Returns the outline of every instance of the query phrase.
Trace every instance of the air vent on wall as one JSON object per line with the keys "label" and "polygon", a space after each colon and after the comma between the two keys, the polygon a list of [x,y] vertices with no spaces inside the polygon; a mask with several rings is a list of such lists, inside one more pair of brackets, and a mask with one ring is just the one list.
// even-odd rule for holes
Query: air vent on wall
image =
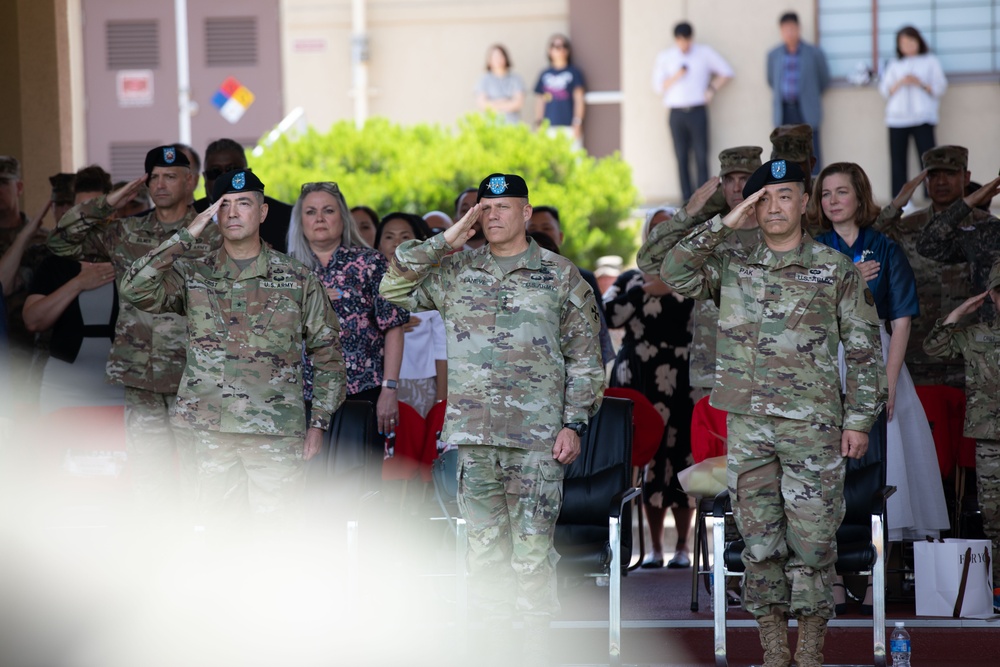
{"label": "air vent on wall", "polygon": [[125,180],[131,180],[144,173],[145,159],[147,152],[153,147],[163,142],[149,141],[151,142],[137,143],[110,143],[110,149],[112,178],[116,181]]}
{"label": "air vent on wall", "polygon": [[258,64],[258,34],[256,17],[228,18],[208,18],[205,22],[205,35],[206,65],[210,67],[243,66],[253,66]]}
{"label": "air vent on wall", "polygon": [[160,60],[158,32],[159,22],[154,20],[142,21],[110,21],[106,23],[106,61],[108,70],[137,69],[155,69],[159,67]]}

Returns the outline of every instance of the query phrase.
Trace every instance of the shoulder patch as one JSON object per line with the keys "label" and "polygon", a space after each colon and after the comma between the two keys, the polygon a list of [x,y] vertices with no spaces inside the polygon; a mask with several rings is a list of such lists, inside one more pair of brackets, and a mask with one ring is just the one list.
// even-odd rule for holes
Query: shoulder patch
{"label": "shoulder patch", "polygon": [[864,291],[864,295],[865,301],[868,306],[875,306],[875,300],[873,295],[869,288],[865,287]]}
{"label": "shoulder patch", "polygon": [[587,282],[581,278],[580,278],[576,285],[572,290],[569,297],[572,304],[578,308],[583,308],[589,294],[592,294],[592,290]]}

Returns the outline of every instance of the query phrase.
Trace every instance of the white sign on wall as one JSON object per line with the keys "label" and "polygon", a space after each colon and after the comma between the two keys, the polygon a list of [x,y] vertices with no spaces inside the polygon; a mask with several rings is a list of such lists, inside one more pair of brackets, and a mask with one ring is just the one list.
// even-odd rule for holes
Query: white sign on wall
{"label": "white sign on wall", "polygon": [[116,75],[116,94],[119,107],[135,107],[152,106],[154,99],[153,70],[146,69],[144,70],[119,70]]}

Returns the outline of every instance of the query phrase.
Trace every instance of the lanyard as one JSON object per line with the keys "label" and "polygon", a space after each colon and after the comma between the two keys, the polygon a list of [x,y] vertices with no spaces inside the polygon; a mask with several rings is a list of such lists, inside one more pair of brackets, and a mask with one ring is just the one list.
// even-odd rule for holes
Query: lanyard
{"label": "lanyard", "polygon": [[[853,260],[855,264],[863,260],[865,236],[865,228],[860,228],[858,236],[855,242],[855,246],[857,249],[853,255]],[[834,248],[838,251],[848,255],[850,255],[850,248],[846,248],[842,247],[842,241],[838,234],[834,231]]]}

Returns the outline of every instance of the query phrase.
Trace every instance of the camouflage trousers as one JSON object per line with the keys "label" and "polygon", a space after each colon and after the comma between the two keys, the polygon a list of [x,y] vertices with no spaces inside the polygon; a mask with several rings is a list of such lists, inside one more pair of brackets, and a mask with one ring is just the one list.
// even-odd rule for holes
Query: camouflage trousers
{"label": "camouflage trousers", "polygon": [[125,413],[126,445],[132,485],[138,511],[144,515],[168,512],[193,497],[194,481],[193,451],[186,439],[179,437],[179,430],[171,426],[170,422],[176,395],[161,393],[125,386]]}
{"label": "camouflage trousers", "polygon": [[1000,587],[1000,440],[976,440],[976,468],[979,505],[983,522],[983,531],[992,543],[992,565],[994,587]]}
{"label": "camouflage trousers", "polygon": [[194,451],[197,473],[196,509],[199,521],[210,525],[216,522],[227,522],[253,514],[259,518],[287,516],[300,499],[305,480],[304,439],[299,437],[225,433],[192,429],[190,433]]}
{"label": "camouflage trousers", "polygon": [[559,558],[553,547],[555,525],[561,509],[563,497],[563,465],[553,459],[550,451],[537,452],[511,448],[480,446],[460,446],[459,451],[459,470],[458,505],[468,527],[468,555],[469,589],[472,606],[486,619],[503,619],[512,617],[515,612],[534,615],[551,614],[560,611],[556,590],[555,566]]}
{"label": "camouflage trousers", "polygon": [[846,459],[841,455],[841,431],[837,427],[781,418],[748,416],[730,413],[727,418],[728,436],[728,484],[737,525],[747,544],[741,556],[746,568],[743,605],[757,618],[777,612],[799,618],[805,616],[834,617],[832,586],[834,580],[837,552],[835,535],[846,513],[843,495]]}

